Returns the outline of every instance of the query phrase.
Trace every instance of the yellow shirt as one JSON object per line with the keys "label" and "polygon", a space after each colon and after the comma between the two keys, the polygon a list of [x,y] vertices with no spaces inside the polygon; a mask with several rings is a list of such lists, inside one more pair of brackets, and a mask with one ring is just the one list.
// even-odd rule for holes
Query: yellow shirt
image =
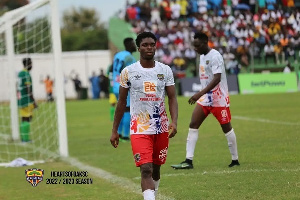
{"label": "yellow shirt", "polygon": [[274,48],[274,52],[278,54],[282,52],[282,47],[278,45],[275,45]]}
{"label": "yellow shirt", "polygon": [[182,58],[175,58],[173,61],[173,63],[177,66],[181,66],[185,65],[185,60]]}
{"label": "yellow shirt", "polygon": [[187,0],[180,0],[179,4],[181,8],[180,13],[182,15],[187,15],[187,10],[188,4]]}

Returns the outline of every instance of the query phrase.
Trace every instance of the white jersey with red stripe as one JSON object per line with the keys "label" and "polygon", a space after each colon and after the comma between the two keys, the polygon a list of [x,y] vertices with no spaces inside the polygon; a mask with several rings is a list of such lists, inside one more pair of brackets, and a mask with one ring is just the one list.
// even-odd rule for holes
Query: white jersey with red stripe
{"label": "white jersey with red stripe", "polygon": [[170,86],[175,84],[173,74],[169,66],[159,62],[155,61],[155,66],[152,68],[143,68],[139,61],[128,66],[122,70],[120,77],[120,86],[125,88],[129,88],[130,96],[130,109],[131,121],[130,134],[158,134],[168,132],[168,128],[169,124],[165,108],[165,102],[164,104],[165,94],[165,87]]}
{"label": "white jersey with red stripe", "polygon": [[221,74],[221,81],[210,91],[204,95],[197,101],[200,105],[204,106],[221,107],[229,107],[230,104],[228,92],[228,88],[225,68],[224,61],[222,56],[217,50],[213,49],[212,49],[205,55],[200,55],[199,72],[200,81],[201,85],[201,89],[203,89],[213,80],[214,74],[222,73]]}

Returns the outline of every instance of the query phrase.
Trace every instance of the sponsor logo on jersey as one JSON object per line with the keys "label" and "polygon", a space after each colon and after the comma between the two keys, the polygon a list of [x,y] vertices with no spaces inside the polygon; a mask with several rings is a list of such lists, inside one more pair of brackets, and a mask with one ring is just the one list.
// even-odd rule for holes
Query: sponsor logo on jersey
{"label": "sponsor logo on jersey", "polygon": [[209,60],[206,60],[206,65],[210,64],[209,63]]}
{"label": "sponsor logo on jersey", "polygon": [[164,80],[164,74],[157,74],[158,81],[159,80],[161,81]]}
{"label": "sponsor logo on jersey", "polygon": [[25,172],[26,180],[34,187],[36,187],[42,180],[43,182],[44,170],[40,169],[32,168],[33,169],[29,169],[25,170]]}
{"label": "sponsor logo on jersey", "polygon": [[144,81],[143,84],[144,88],[143,89],[144,91],[142,92],[149,93],[155,93],[156,91],[157,82],[155,81]]}

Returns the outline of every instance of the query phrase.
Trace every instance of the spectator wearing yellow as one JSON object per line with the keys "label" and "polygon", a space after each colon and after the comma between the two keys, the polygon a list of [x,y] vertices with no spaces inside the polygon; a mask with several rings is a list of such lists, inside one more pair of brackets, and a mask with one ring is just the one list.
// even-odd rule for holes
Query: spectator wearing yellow
{"label": "spectator wearing yellow", "polygon": [[[274,51],[276,59],[276,64],[280,64],[280,58],[279,60],[280,55],[284,56],[283,51],[282,45],[279,43],[275,45],[274,46]],[[284,59],[285,58],[281,59],[284,60]]]}

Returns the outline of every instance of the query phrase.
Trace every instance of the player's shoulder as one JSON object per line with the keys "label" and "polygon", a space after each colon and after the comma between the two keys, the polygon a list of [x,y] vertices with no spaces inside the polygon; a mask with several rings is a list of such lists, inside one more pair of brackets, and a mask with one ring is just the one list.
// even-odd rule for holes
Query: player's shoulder
{"label": "player's shoulder", "polygon": [[25,70],[21,70],[18,74],[18,76],[25,76],[29,75],[29,72]]}
{"label": "player's shoulder", "polygon": [[210,52],[212,57],[219,56],[217,57],[221,56],[222,58],[222,56],[219,51],[218,51],[214,49],[212,49],[211,52]]}
{"label": "player's shoulder", "polygon": [[136,61],[136,60],[133,55],[129,53],[128,55],[125,55],[125,59],[124,57],[125,62],[129,62],[131,64]]}
{"label": "player's shoulder", "polygon": [[126,70],[125,69],[128,71],[136,70],[138,68],[138,64],[140,63],[137,62],[135,62],[127,66],[122,70]]}
{"label": "player's shoulder", "polygon": [[210,52],[209,58],[212,60],[221,61],[223,60],[223,57],[220,53],[220,52],[214,49],[213,48]]}
{"label": "player's shoulder", "polygon": [[156,68],[157,67],[158,67],[164,70],[166,70],[170,69],[170,66],[167,65],[158,61],[155,61]]}
{"label": "player's shoulder", "polygon": [[125,50],[123,51],[119,51],[121,52],[116,53],[114,57],[116,58],[119,57],[124,57],[130,55],[130,52],[129,52]]}

